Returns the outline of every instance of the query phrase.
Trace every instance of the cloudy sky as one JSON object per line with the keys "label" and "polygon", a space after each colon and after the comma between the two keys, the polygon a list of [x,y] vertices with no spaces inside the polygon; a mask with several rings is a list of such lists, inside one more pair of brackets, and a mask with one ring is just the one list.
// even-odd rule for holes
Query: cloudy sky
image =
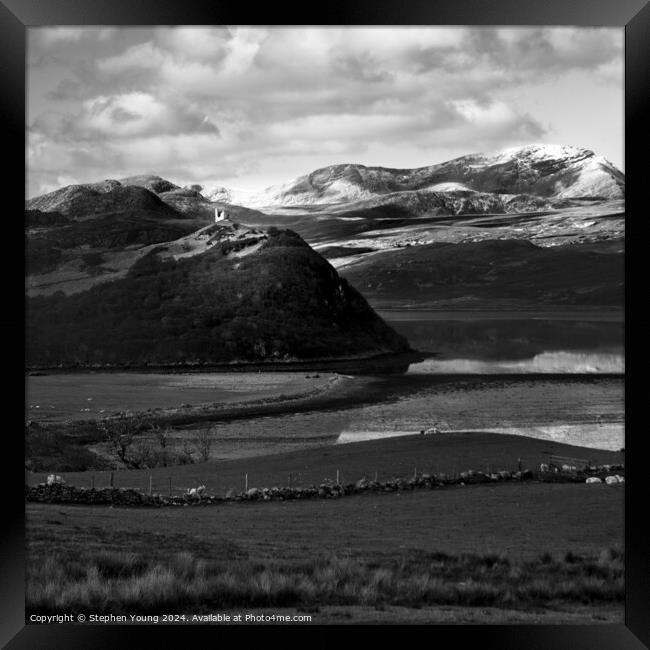
{"label": "cloudy sky", "polygon": [[623,28],[472,28],[440,27],[298,28],[196,27],[108,28],[52,27],[28,29],[28,196],[34,196],[65,185],[153,172],[177,183],[256,189],[283,182],[326,165],[349,162],[403,168],[429,165],[469,153],[496,151],[506,147],[536,142],[565,144],[589,148],[623,169]]}

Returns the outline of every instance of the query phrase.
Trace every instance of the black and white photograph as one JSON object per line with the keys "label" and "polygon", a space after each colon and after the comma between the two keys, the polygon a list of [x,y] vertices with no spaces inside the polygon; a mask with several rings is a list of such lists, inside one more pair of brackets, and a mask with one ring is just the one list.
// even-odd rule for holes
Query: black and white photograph
{"label": "black and white photograph", "polygon": [[37,25],[26,28],[25,129],[25,624],[274,626],[412,624],[479,625],[622,625],[625,621],[625,229],[625,30],[622,26],[404,25],[400,26]]}

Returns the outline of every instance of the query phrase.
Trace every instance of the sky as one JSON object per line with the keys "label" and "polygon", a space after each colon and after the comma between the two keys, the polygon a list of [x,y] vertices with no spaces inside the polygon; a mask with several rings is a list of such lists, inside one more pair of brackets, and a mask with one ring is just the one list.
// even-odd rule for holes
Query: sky
{"label": "sky", "polygon": [[489,153],[528,143],[564,144],[590,149],[623,170],[623,37],[623,28],[425,27],[42,27],[28,28],[27,103],[27,197],[33,197],[66,185],[148,173],[157,174],[180,185],[197,184],[257,191],[331,164],[349,163],[413,169],[472,153]]}

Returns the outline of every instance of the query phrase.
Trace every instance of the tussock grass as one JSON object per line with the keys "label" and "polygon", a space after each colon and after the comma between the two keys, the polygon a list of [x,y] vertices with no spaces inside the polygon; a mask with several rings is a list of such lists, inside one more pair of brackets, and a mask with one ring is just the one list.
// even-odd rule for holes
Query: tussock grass
{"label": "tussock grass", "polygon": [[428,605],[483,606],[518,608],[539,607],[553,603],[590,604],[622,602],[624,597],[624,560],[622,551],[613,548],[592,556],[579,556],[569,552],[553,556],[546,553],[532,560],[515,561],[503,555],[449,555],[438,553],[416,558],[369,563],[345,557],[325,555],[306,561],[276,561],[265,562],[242,560],[232,562],[206,561],[186,552],[177,554],[164,561],[147,560],[138,554],[102,551],[74,557],[53,554],[32,559],[27,572],[27,612],[52,613],[68,609],[101,613],[136,613],[174,611],[190,606],[196,611],[242,607],[294,607],[312,609],[327,605],[360,605],[381,608],[390,605],[417,607]]}

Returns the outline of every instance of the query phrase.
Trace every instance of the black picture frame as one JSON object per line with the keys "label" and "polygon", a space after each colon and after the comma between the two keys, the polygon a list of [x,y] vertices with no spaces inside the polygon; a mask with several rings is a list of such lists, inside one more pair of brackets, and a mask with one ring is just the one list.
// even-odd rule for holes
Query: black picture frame
{"label": "black picture frame", "polygon": [[[641,135],[647,133],[650,79],[650,8],[646,0],[415,0],[408,3],[391,0],[359,0],[355,2],[319,4],[308,14],[289,5],[265,4],[258,8],[240,3],[191,0],[0,0],[0,97],[4,161],[18,160],[25,152],[25,51],[27,27],[43,25],[258,24],[372,25],[376,24],[625,26],[626,206],[628,236],[638,228],[631,217],[648,218],[640,208],[647,167],[647,155]],[[426,634],[426,643],[479,643],[482,648],[622,649],[650,647],[650,543],[645,528],[646,503],[641,494],[643,489],[641,436],[630,436],[626,435],[625,537],[626,541],[626,601],[624,625],[545,626],[439,626]],[[195,633],[209,633],[212,642],[224,640],[225,628],[182,627],[59,625],[24,625],[24,499],[21,491],[23,446],[18,432],[24,429],[19,392],[6,434],[19,437],[13,449],[5,448],[6,478],[3,520],[6,525],[0,541],[0,643],[7,648],[115,648],[123,642],[149,646],[154,635],[161,635],[166,646],[186,645]],[[0,321],[5,344],[14,350],[15,358],[6,369],[6,377],[18,387],[18,376],[24,377],[24,362],[19,343],[24,340],[24,293],[19,286],[15,260],[6,268],[5,296],[7,300]],[[25,201],[20,189],[22,175],[20,168],[10,188],[5,237],[22,238],[22,213]],[[300,638],[315,631],[308,627],[283,628],[264,628],[264,635],[282,630]],[[626,375],[632,371],[629,331],[626,327]],[[631,250],[627,250],[626,283],[629,287]],[[252,628],[229,629],[242,639]],[[629,304],[626,300],[626,323],[630,323]],[[319,634],[320,643],[328,638]]]}

